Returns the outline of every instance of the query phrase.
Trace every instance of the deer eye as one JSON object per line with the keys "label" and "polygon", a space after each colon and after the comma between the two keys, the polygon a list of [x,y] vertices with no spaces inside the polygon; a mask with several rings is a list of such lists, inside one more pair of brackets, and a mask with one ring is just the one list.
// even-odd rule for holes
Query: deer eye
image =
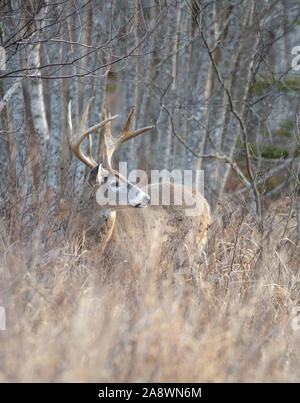
{"label": "deer eye", "polygon": [[120,184],[119,185],[119,180],[117,179],[115,180],[113,180],[110,184],[111,188],[112,187],[118,188]]}

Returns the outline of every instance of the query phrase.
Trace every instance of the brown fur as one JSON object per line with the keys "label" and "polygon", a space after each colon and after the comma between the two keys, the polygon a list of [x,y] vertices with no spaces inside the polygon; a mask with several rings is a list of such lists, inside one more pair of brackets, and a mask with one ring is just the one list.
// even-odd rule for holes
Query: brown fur
{"label": "brown fur", "polygon": [[[127,267],[141,267],[145,268],[158,267],[161,274],[166,273],[167,268],[172,267],[174,271],[190,266],[189,256],[200,256],[202,247],[210,221],[210,212],[208,204],[201,194],[195,191],[177,184],[170,183],[171,197],[170,196],[171,206],[165,206],[161,205],[155,206],[150,205],[145,208],[124,208],[116,211],[116,220],[113,214],[105,218],[101,213],[101,208],[96,202],[94,192],[85,187],[80,201],[76,219],[77,225],[77,233],[84,233],[88,249],[101,253],[105,251],[106,258],[113,258],[115,265],[123,269]],[[175,206],[173,202],[174,190],[181,192],[185,191],[189,196],[194,198],[202,207],[201,216],[186,216],[186,205]],[[161,190],[164,184],[152,184],[143,190],[150,195],[153,190]]]}

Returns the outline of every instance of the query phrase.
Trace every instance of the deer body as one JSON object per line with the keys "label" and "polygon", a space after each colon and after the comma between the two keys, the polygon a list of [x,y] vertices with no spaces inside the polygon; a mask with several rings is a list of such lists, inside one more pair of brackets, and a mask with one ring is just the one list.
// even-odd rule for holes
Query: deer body
{"label": "deer body", "polygon": [[[100,207],[96,201],[95,193],[88,185],[84,185],[82,194],[80,198],[76,215],[76,234],[81,234],[84,244],[92,253],[103,254],[122,270],[127,267],[142,267],[146,269],[158,268],[163,274],[169,268],[176,270],[190,266],[189,256],[200,256],[202,248],[210,222],[210,210],[208,204],[201,194],[186,188],[185,192],[190,192],[192,198],[196,199],[202,210],[201,215],[197,216],[187,216],[188,206],[177,206],[172,203],[168,206],[161,205],[155,206],[150,205],[145,208],[126,208],[114,210],[108,210]],[[161,192],[162,184],[149,184],[143,191],[151,194],[153,190]],[[181,190],[183,186],[171,183],[171,201],[174,189]]]}
{"label": "deer body", "polygon": [[[69,104],[68,122],[69,130],[69,143],[76,156],[85,164],[91,168],[89,177],[82,189],[74,219],[75,227],[75,233],[82,236],[89,249],[114,258],[118,265],[136,263],[140,266],[147,267],[157,267],[164,272],[170,267],[177,269],[186,266],[192,251],[199,255],[210,221],[209,205],[200,193],[180,184],[172,183],[155,183],[142,188],[129,182],[111,167],[111,159],[114,152],[122,143],[152,128],[151,126],[130,132],[130,121],[133,113],[133,109],[120,135],[115,137],[110,134],[110,123],[115,117],[107,117],[105,106],[102,113],[103,121],[91,128],[86,128],[86,122],[90,100],[83,115],[78,140],[74,139],[71,118],[71,105]],[[104,126],[105,152],[104,161],[98,164],[93,160],[91,134],[100,128]],[[128,203],[124,206],[116,205],[100,206],[97,197],[98,190],[103,190],[105,186],[110,190],[112,195],[127,195]],[[161,194],[167,185],[170,192],[170,205],[152,205],[150,196],[154,194]],[[189,216],[191,205],[190,200],[200,206],[199,214],[195,216]],[[88,154],[84,155],[81,149],[81,143],[87,136],[89,140]],[[177,205],[174,197],[175,193],[184,195],[182,204]]]}
{"label": "deer body", "polygon": [[[146,208],[137,210],[133,209],[120,210],[116,212],[116,219],[114,231],[111,238],[112,249],[117,245],[122,252],[123,261],[130,262],[134,260],[137,265],[150,269],[157,268],[163,273],[169,270],[177,270],[190,266],[189,256],[200,256],[200,255],[210,221],[210,214],[209,207],[207,203],[200,193],[195,193],[191,196],[198,199],[198,203],[201,203],[202,213],[200,216],[186,216],[185,206],[177,206],[172,203],[168,206],[161,205],[155,206],[150,205]],[[152,184],[142,189],[150,194],[153,188],[161,188],[163,184]],[[170,183],[171,193],[177,188],[177,191],[182,189],[182,185]]]}

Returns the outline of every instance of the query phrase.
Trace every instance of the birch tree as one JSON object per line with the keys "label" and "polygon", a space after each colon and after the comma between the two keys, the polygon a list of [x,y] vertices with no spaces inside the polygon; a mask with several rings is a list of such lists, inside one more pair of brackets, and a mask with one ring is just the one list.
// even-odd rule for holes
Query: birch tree
{"label": "birch tree", "polygon": [[[289,136],[286,146],[279,135],[285,130],[288,136],[294,126],[295,107],[299,98],[299,77],[290,67],[290,50],[299,43],[299,6],[291,0],[283,1],[243,0],[235,3],[223,0],[176,0],[167,2],[163,0],[116,0],[110,1],[66,0],[57,5],[45,0],[36,0],[29,3],[16,0],[0,5],[2,42],[7,57],[6,70],[0,71],[1,149],[2,161],[15,160],[15,178],[27,159],[31,161],[31,180],[37,192],[50,188],[53,192],[53,203],[65,203],[74,196],[86,172],[70,155],[66,138],[66,112],[68,101],[72,100],[73,121],[78,123],[84,106],[88,99],[94,96],[89,118],[91,125],[100,120],[102,106],[105,101],[111,113],[120,115],[120,119],[113,124],[113,130],[119,131],[131,107],[137,106],[133,126],[157,125],[154,131],[120,150],[115,161],[128,161],[129,168],[160,169],[203,169],[205,174],[205,192],[213,207],[222,199],[229,179],[251,191],[255,202],[259,204],[264,192],[259,184],[261,173],[272,169],[280,158],[270,158],[267,149],[286,148],[290,158],[295,151],[295,142]],[[101,159],[102,141],[101,135],[94,140],[94,158]]]}

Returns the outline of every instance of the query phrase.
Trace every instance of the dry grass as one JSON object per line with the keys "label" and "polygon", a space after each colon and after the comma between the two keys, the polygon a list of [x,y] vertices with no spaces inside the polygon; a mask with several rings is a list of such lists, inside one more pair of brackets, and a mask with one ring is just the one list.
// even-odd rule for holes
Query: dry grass
{"label": "dry grass", "polygon": [[282,200],[280,205],[273,207],[263,221],[263,231],[260,231],[255,220],[241,205],[223,204],[216,213],[201,260],[190,256],[190,268],[184,272],[170,270],[167,278],[162,278],[157,267],[147,273],[143,272],[143,262],[130,273],[122,271],[122,261],[116,268],[95,256],[89,256],[75,240],[45,241],[47,226],[41,214],[30,234],[24,235],[25,222],[19,222],[19,230],[13,235],[9,229],[9,220],[0,220],[0,304],[6,307],[7,331],[0,331],[0,381],[23,381],[139,382],[169,382],[300,381],[300,332],[292,329],[292,308],[299,303],[299,246],[297,242],[297,223],[289,200]]}

